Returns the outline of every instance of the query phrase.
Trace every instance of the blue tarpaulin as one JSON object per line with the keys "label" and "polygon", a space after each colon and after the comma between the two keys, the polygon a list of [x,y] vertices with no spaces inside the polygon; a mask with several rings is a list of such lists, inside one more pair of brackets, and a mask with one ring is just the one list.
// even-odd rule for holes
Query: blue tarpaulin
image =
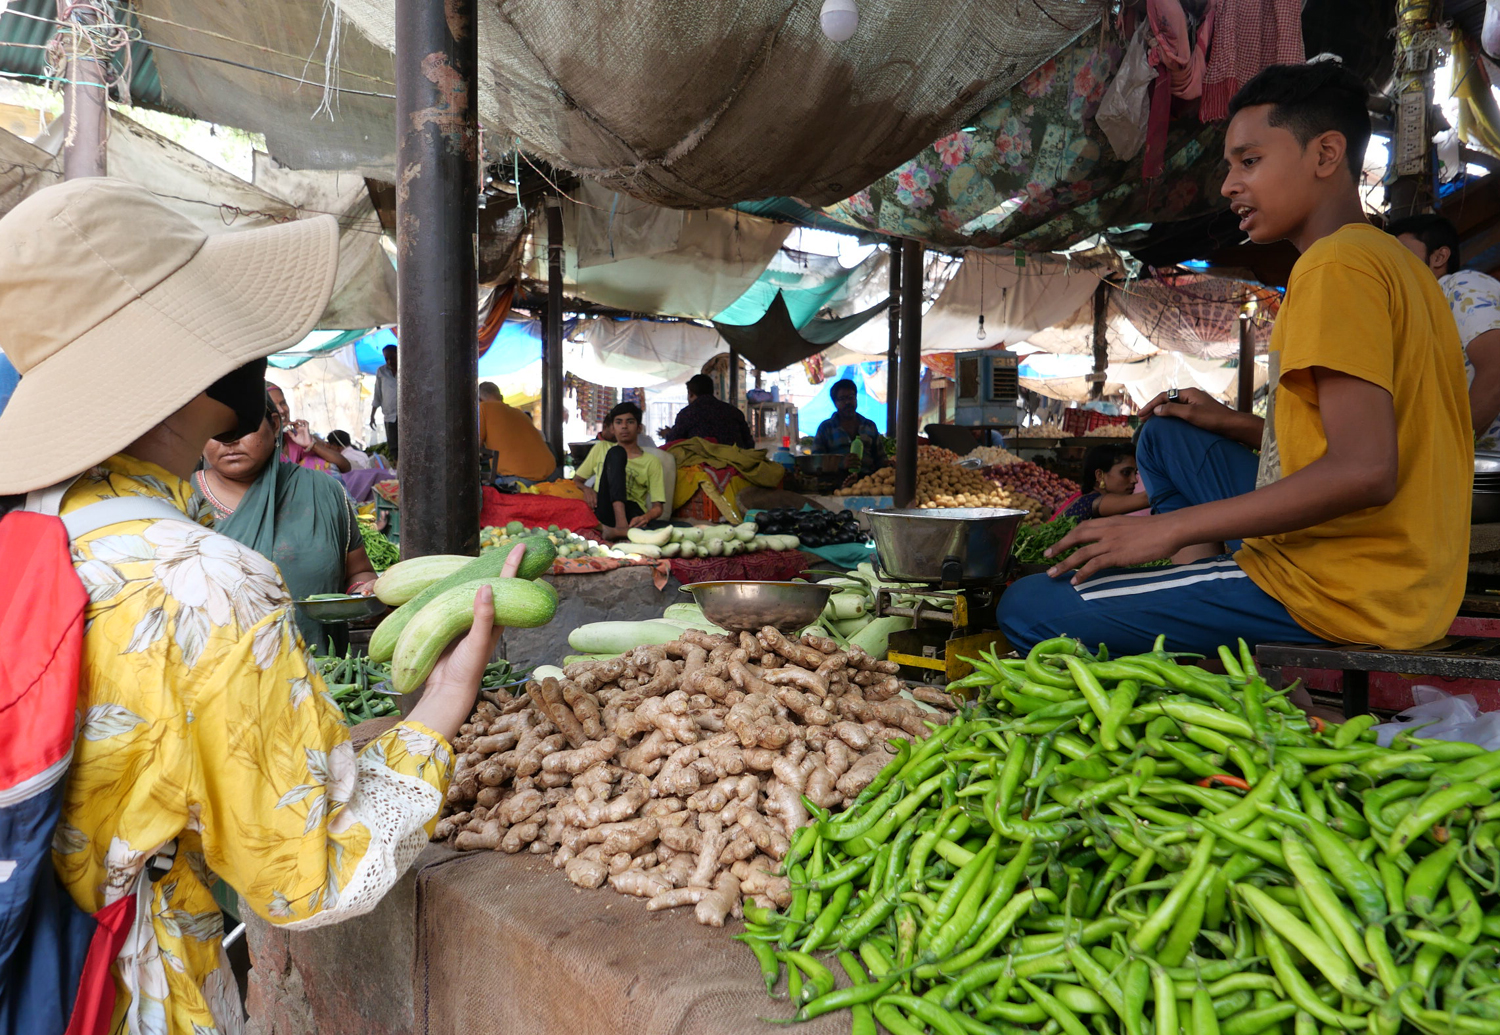
{"label": "blue tarpaulin", "polygon": [[831,396],[832,385],[839,379],[848,378],[856,383],[858,394],[857,412],[873,421],[881,433],[885,435],[887,408],[885,403],[877,401],[865,391],[865,377],[885,367],[881,362],[840,367],[837,377],[824,383],[818,395],[798,407],[799,432],[806,437],[814,436],[819,424],[834,415],[835,409]]}

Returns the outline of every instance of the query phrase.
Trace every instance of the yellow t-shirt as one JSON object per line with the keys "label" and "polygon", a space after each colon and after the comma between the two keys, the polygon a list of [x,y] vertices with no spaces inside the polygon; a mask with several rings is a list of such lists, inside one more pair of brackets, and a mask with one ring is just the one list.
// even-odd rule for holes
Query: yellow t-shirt
{"label": "yellow t-shirt", "polygon": [[1469,543],[1473,452],[1466,379],[1456,325],[1437,280],[1394,238],[1368,224],[1352,224],[1315,243],[1295,264],[1269,346],[1280,367],[1272,418],[1281,476],[1293,474],[1322,457],[1327,447],[1310,367],[1324,367],[1366,380],[1393,394],[1399,455],[1397,492],[1386,506],[1357,511],[1301,531],[1247,540],[1235,558],[1257,585],[1283,604],[1298,623],[1322,639],[1402,649],[1421,647],[1445,635],[1464,594]]}
{"label": "yellow t-shirt", "polygon": [[[636,504],[644,511],[649,510],[653,503],[661,503],[665,506],[665,480],[661,461],[649,452],[643,452],[641,456],[626,459],[626,492],[628,500]],[[602,440],[598,441],[575,472],[576,477],[587,479],[600,473],[606,455],[615,444]]]}

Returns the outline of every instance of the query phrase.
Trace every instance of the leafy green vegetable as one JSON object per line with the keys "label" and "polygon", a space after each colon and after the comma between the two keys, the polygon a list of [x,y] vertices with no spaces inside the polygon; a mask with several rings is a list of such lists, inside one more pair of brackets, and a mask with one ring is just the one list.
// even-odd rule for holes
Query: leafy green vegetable
{"label": "leafy green vegetable", "polygon": [[1064,554],[1057,558],[1049,558],[1045,556],[1045,551],[1060,541],[1078,525],[1077,520],[1072,518],[1061,518],[1051,522],[1033,527],[1023,527],[1017,533],[1013,548],[1013,555],[1018,562],[1030,564],[1041,564],[1061,559]]}

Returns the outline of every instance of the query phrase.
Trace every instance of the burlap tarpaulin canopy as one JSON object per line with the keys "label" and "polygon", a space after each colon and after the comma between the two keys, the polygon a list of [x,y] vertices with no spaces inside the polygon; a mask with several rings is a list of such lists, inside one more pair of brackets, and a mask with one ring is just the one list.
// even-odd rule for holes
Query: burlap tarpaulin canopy
{"label": "burlap tarpaulin canopy", "polygon": [[[502,151],[512,144],[636,198],[674,207],[713,207],[777,195],[794,195],[816,205],[837,202],[895,167],[996,99],[1029,72],[1098,22],[1106,6],[1096,0],[954,0],[938,6],[922,0],[861,0],[859,29],[850,41],[834,44],[819,30],[819,0],[744,0],[731,4],[706,0],[479,0],[480,115],[492,127],[487,146]],[[380,48],[395,48],[391,0],[339,0],[338,9]]]}

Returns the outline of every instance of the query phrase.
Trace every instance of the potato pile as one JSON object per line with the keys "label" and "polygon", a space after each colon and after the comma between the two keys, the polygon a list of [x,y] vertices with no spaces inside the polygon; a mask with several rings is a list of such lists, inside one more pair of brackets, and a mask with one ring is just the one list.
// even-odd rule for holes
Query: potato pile
{"label": "potato pile", "polygon": [[[1028,511],[1027,523],[1036,523],[1050,518],[1050,512],[1033,497],[1013,490],[1003,488],[977,471],[958,467],[947,461],[918,460],[917,494],[913,505],[922,509],[992,507],[1023,509]],[[894,491],[895,473],[893,466],[872,473],[836,493],[843,496],[892,495]]]}
{"label": "potato pile", "polygon": [[[575,662],[558,678],[529,682],[524,695],[501,704],[482,701],[454,743],[459,763],[435,837],[461,849],[549,854],[574,884],[643,897],[651,910],[694,904],[698,922],[718,927],[740,911],[743,897],[784,908],[791,900],[789,881],[774,874],[794,832],[811,822],[802,796],[823,808],[842,808],[870,782],[890,757],[887,739],[925,737],[928,721],[946,722],[948,716],[901,697],[897,666],[810,634],[793,641],[769,626],[752,636],[689,631],[672,643],[639,647],[616,659]],[[953,707],[942,693],[925,690],[922,699]]]}

